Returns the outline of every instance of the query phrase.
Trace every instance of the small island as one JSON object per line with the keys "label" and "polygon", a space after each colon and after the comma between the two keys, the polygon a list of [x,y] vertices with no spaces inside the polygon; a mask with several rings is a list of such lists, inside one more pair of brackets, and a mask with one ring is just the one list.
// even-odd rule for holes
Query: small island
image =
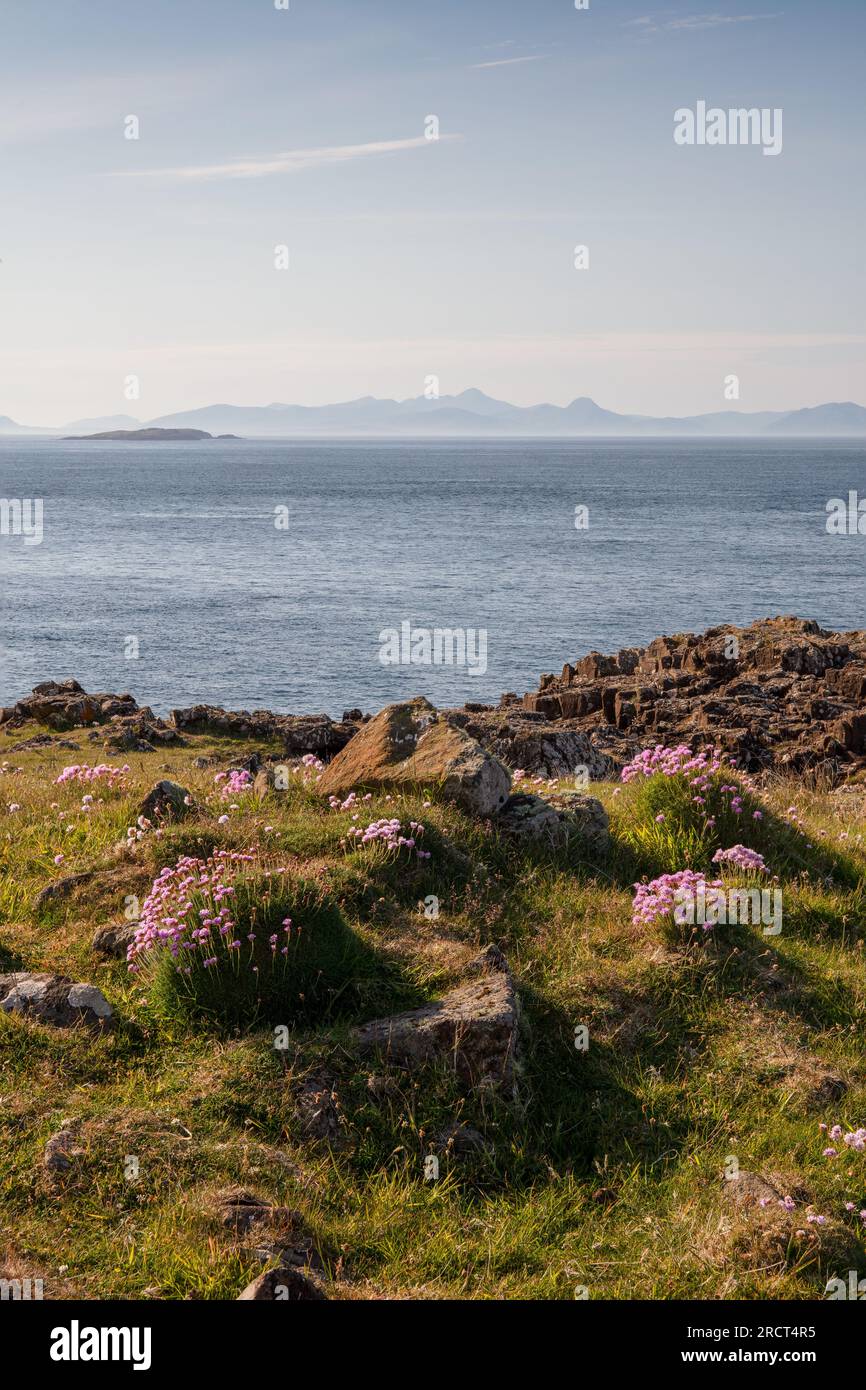
{"label": "small island", "polygon": [[135,442],[184,441],[192,441],[217,439],[239,439],[237,435],[229,434],[214,436],[207,431],[185,428],[157,428],[153,427],[134,430],[113,430],[88,435],[63,437],[69,441],[131,441]]}

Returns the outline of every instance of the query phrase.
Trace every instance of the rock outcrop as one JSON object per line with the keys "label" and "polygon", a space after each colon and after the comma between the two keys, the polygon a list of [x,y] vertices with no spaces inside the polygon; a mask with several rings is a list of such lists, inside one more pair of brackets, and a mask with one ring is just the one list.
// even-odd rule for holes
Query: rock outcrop
{"label": "rock outcrop", "polygon": [[0,975],[0,1012],[21,1014],[39,1023],[57,1027],[71,1027],[79,1023],[102,1030],[112,1026],[114,1022],[113,1010],[99,989],[90,984],[75,982],[67,977],[42,973],[15,972]]}
{"label": "rock outcrop", "polygon": [[[449,757],[461,758],[460,733],[489,759],[480,781],[503,782],[490,776],[490,763],[544,778],[610,779],[641,748],[658,743],[685,742],[692,746],[715,744],[747,771],[777,770],[798,773],[818,767],[831,782],[866,774],[866,631],[832,632],[797,617],[776,617],[741,627],[726,624],[704,632],[658,637],[646,647],[625,648],[610,656],[594,651],[541,678],[537,692],[503,695],[498,707],[474,703],[437,713],[424,699],[393,705],[371,720],[354,707],[338,722],[325,715],[284,715],[265,710],[231,712],[205,703],[173,711],[167,724],[126,694],[88,694],[77,681],[45,682],[13,706],[0,710],[0,723],[10,735],[31,719],[59,732],[96,725],[89,736],[115,750],[147,751],[182,740],[183,733],[276,741],[288,759],[310,753],[332,762],[319,786],[335,793],[361,784],[357,769],[370,776],[369,784],[432,783]],[[487,797],[490,815],[503,805],[508,790]]]}
{"label": "rock outcrop", "polygon": [[166,820],[182,820],[189,814],[192,807],[191,795],[186,788],[170,780],[162,780],[155,785],[139,805],[138,815],[154,823],[159,823]]}
{"label": "rock outcrop", "polygon": [[339,723],[324,715],[280,715],[267,710],[247,711],[227,711],[219,707],[202,704],[186,708],[172,710],[170,716],[172,726],[181,733],[202,734],[240,738],[257,738],[264,741],[277,740],[282,743],[284,753],[289,757],[312,753],[322,757],[332,757],[340,751],[354,734],[361,723],[345,719]]}
{"label": "rock outcrop", "polygon": [[353,789],[382,787],[431,788],[475,816],[493,816],[501,810],[509,794],[511,778],[506,768],[458,725],[438,713],[426,699],[422,698],[388,706],[364,726],[341,753],[329,764],[316,786],[323,795],[341,795]]}
{"label": "rock outcrop", "polygon": [[510,719],[521,710],[591,738],[595,746],[622,760],[650,744],[685,742],[695,747],[712,743],[753,773],[770,768],[795,772],[818,767],[837,781],[866,770],[866,632],[829,632],[812,622],[790,616],[761,620],[743,629],[730,625],[711,628],[702,635],[688,634],[657,638],[645,648],[628,648],[610,656],[595,652],[565,666],[560,675],[542,675],[537,693],[503,697],[502,715]]}
{"label": "rock outcrop", "polygon": [[31,694],[10,707],[0,710],[0,724],[5,724],[12,728],[19,727],[30,719],[59,731],[96,724],[103,724],[114,717],[127,717],[138,712],[137,702],[130,694],[88,694],[76,680],[67,680],[62,682],[48,681],[35,686]]}
{"label": "rock outcrop", "polygon": [[[163,745],[183,746],[184,742],[177,730],[158,717],[149,707],[140,708],[131,694],[88,693],[75,679],[61,682],[48,681],[35,686],[31,694],[9,707],[0,710],[0,722],[8,735],[31,720],[59,731],[91,727],[90,740],[102,743],[110,751],[151,751]],[[30,746],[36,746],[36,740],[28,740]]]}
{"label": "rock outcrop", "polygon": [[409,1068],[435,1059],[447,1059],[463,1082],[471,1087],[493,1083],[508,1093],[513,1087],[519,1016],[519,999],[510,973],[500,952],[487,949],[468,971],[474,978],[450,991],[440,1000],[417,1009],[372,1021],[353,1030],[351,1038],[361,1054],[378,1054],[390,1063]]}
{"label": "rock outcrop", "polygon": [[577,793],[564,794],[543,798],[529,793],[517,792],[508,798],[497,820],[497,826],[505,834],[515,839],[547,844],[553,847],[561,847],[574,837],[584,838],[595,852],[603,850],[609,841],[607,812],[597,799]]}

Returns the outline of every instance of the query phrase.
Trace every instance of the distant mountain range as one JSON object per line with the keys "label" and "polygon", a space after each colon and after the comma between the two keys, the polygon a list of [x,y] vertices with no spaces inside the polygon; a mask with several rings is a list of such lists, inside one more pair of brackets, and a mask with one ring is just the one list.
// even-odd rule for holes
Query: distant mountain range
{"label": "distant mountain range", "polygon": [[78,420],[57,429],[21,425],[0,415],[0,435],[61,436],[89,434],[98,431],[141,428],[200,429],[216,434],[234,433],[245,437],[346,436],[417,436],[570,437],[624,436],[648,437],[679,436],[722,437],[866,437],[866,408],[851,402],[826,404],[792,411],[745,412],[729,410],[688,417],[658,417],[620,414],[603,409],[588,397],[577,398],[565,406],[546,404],[523,407],[489,397],[475,388],[456,395],[429,399],[423,396],[401,401],[371,397],[325,406],[303,406],[277,403],[259,407],[218,404],[168,415],[144,422],[128,416]]}

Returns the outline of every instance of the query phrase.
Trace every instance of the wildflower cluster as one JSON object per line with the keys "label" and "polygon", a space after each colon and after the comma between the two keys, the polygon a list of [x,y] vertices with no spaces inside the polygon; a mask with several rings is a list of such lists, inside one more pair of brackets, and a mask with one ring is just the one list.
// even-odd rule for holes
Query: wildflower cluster
{"label": "wildflower cluster", "polygon": [[129,765],[118,767],[103,763],[91,767],[87,763],[79,765],[72,765],[66,766],[55,780],[55,786],[71,782],[75,782],[88,784],[104,779],[109,787],[113,787],[125,777],[130,771]]}
{"label": "wildflower cluster", "polygon": [[154,830],[153,824],[151,820],[143,815],[139,815],[134,825],[127,827],[126,836],[128,846],[132,847],[133,843],[141,840],[147,834],[152,831],[159,837],[162,833],[161,829]]}
{"label": "wildflower cluster", "polygon": [[[638,883],[634,885],[635,894],[633,902],[632,920],[634,925],[649,926],[672,917],[675,909],[686,895],[706,894],[708,890],[723,888],[721,880],[708,881],[702,872],[685,869],[674,873],[665,874],[647,883]],[[712,923],[703,924],[704,931],[711,931]]]}
{"label": "wildflower cluster", "polygon": [[639,777],[649,777],[658,774],[668,777],[683,775],[690,776],[694,785],[705,789],[710,779],[721,767],[722,757],[718,749],[695,753],[686,745],[679,745],[671,749],[660,744],[652,749],[645,749],[621,769],[621,781],[627,783]]}
{"label": "wildflower cluster", "polygon": [[[243,942],[235,937],[236,923],[233,917],[231,901],[236,891],[231,881],[255,856],[235,851],[218,851],[206,860],[184,855],[174,867],[165,867],[155,880],[142,908],[139,926],[127,953],[130,971],[136,972],[147,953],[159,949],[168,950],[176,963],[192,953],[198,953],[198,963],[211,967],[218,962],[213,949],[219,944],[226,951],[240,951]],[[247,941],[255,941],[255,933],[247,933]]]}
{"label": "wildflower cluster", "polygon": [[[866,1128],[861,1127],[856,1130],[846,1132],[841,1125],[835,1124],[828,1130],[828,1137],[833,1141],[833,1145],[823,1149],[823,1157],[834,1158],[838,1156],[839,1149],[834,1146],[840,1142],[847,1148],[860,1152],[866,1151]],[[820,1127],[822,1131],[827,1131],[827,1126],[822,1124]]]}
{"label": "wildflower cluster", "polygon": [[318,781],[320,775],[324,769],[324,764],[316,755],[310,753],[303,755],[300,765],[293,770],[301,772],[304,785]]}
{"label": "wildflower cluster", "polygon": [[249,771],[245,769],[234,769],[227,772],[217,773],[214,778],[215,785],[222,783],[220,791],[220,800],[225,801],[230,800],[232,796],[243,793],[251,787],[253,779]]}
{"label": "wildflower cluster", "polygon": [[713,856],[713,863],[719,864],[724,863],[732,864],[745,872],[765,873],[769,872],[763,857],[760,853],[741,844],[737,844],[727,849],[719,849]]}
{"label": "wildflower cluster", "polygon": [[361,799],[354,790],[349,792],[345,798],[341,800],[339,796],[331,795],[328,799],[328,803],[331,808],[338,811],[352,811],[362,802],[367,802],[372,799],[372,793],[366,793]]}
{"label": "wildflower cluster", "polygon": [[560,778],[546,778],[539,776],[532,777],[523,769],[518,769],[513,772],[512,779],[512,785],[517,788],[523,784],[538,787],[543,786],[553,790],[557,790]]}
{"label": "wildflower cluster", "polygon": [[410,821],[408,825],[408,834],[404,834],[402,822],[397,818],[384,818],[370,823],[367,827],[354,826],[349,829],[344,844],[353,842],[357,845],[366,846],[371,844],[380,845],[389,851],[399,852],[403,848],[407,849],[410,855],[414,852],[419,859],[429,859],[431,853],[420,848],[417,842],[424,832],[424,825],[416,821]]}

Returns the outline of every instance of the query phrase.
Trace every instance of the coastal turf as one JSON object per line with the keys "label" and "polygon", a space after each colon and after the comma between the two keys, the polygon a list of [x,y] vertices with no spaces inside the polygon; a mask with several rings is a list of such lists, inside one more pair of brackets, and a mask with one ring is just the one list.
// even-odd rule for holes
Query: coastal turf
{"label": "coastal turf", "polygon": [[[0,1277],[43,1276],[50,1297],[232,1299],[264,1268],[255,1246],[220,1222],[219,1194],[238,1187],[297,1213],[330,1297],[341,1299],[644,1299],[821,1298],[828,1278],[865,1267],[859,1212],[866,1207],[866,1154],[850,1150],[828,1161],[820,1123],[851,1129],[866,1123],[864,904],[866,804],[779,781],[760,792],[784,893],[785,929],[776,938],[739,926],[688,949],[631,920],[632,883],[680,849],[649,829],[634,791],[592,784],[611,814],[612,850],[599,858],[575,843],[558,852],[516,847],[432,795],[373,797],[363,813],[424,822],[429,861],[400,861],[340,844],[352,821],[294,778],[287,792],[236,796],[226,825],[213,774],[253,750],[245,743],[192,736],[183,750],[109,756],[131,767],[122,789],[54,784],[66,763],[107,757],[77,732],[78,753],[50,746],[0,756],[0,971],[47,970],[99,985],[119,1017],[111,1034],[53,1030],[0,1012]],[[143,898],[161,865],[214,847],[257,851],[322,887],[372,961],[363,990],[292,1027],[288,1050],[274,1047],[274,1019],[202,1022],[157,1010],[144,982],[91,949],[95,930],[122,919],[129,897]],[[352,1057],[346,1025],[434,998],[459,981],[470,957],[490,941],[502,946],[524,1006],[515,1098],[462,1092],[446,1065],[392,1075]],[[122,859],[114,854],[152,783],[167,776],[190,789],[197,813]],[[298,1117],[298,1086],[324,1071],[333,1081],[340,1117],[339,1144],[311,1138]],[[796,1202],[796,1215],[739,1209],[725,1188],[732,1161],[767,1178]],[[50,1175],[42,1163],[46,1141],[70,1120],[80,1127],[81,1152],[67,1174]],[[88,871],[93,875],[68,895],[37,906],[36,895],[59,876]],[[476,1146],[462,1154],[439,1138],[457,1123],[476,1131]],[[794,802],[805,832],[791,839],[786,811]],[[425,1157],[439,1155],[439,1180],[425,1180]],[[588,1028],[588,1050],[574,1046],[580,1026]],[[30,725],[16,739],[46,732]],[[424,914],[435,895],[439,916]]]}

